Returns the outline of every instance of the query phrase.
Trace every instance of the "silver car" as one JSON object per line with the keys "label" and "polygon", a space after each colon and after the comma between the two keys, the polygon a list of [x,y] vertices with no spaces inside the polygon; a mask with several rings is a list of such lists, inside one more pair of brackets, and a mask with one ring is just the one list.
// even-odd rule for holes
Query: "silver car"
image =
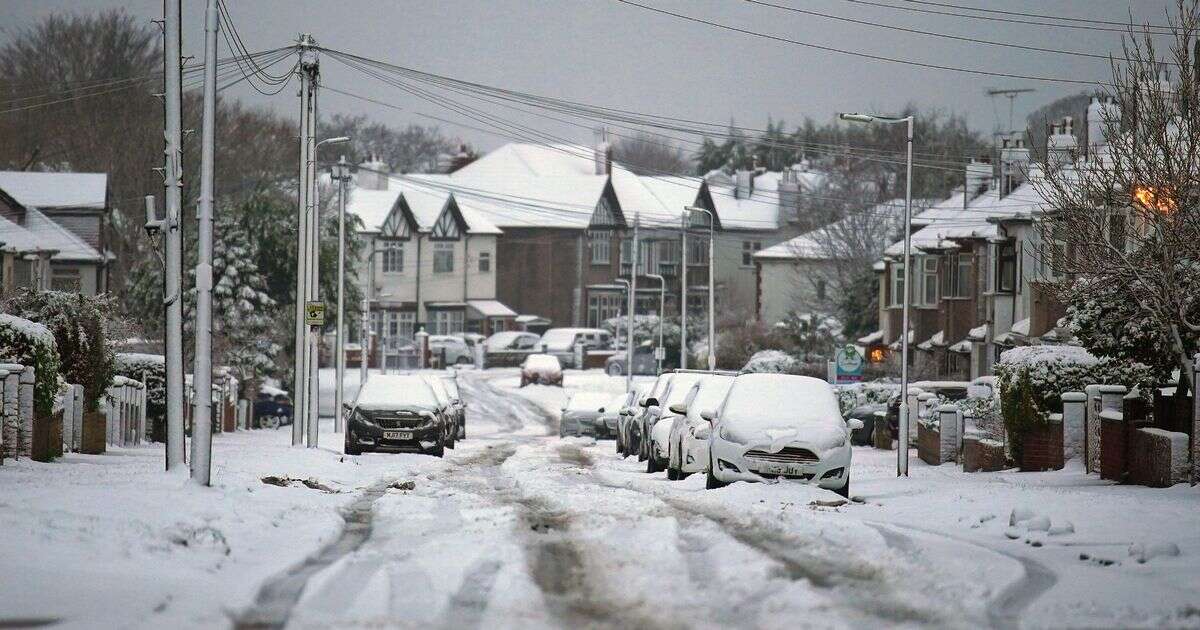
{"label": "silver car", "polygon": [[607,427],[602,419],[603,414],[612,406],[612,394],[597,392],[579,392],[573,396],[562,409],[560,424],[560,437],[589,435],[600,437],[608,435]]}

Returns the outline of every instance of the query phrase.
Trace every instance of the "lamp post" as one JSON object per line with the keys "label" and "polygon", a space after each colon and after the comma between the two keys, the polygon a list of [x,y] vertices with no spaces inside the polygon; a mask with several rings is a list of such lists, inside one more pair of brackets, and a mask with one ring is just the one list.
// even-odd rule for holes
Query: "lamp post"
{"label": "lamp post", "polygon": [[914,134],[914,116],[892,117],[855,113],[840,113],[839,118],[846,121],[864,123],[898,124],[903,123],[907,124],[906,139],[906,190],[904,220],[905,228],[903,262],[903,277],[904,293],[902,301],[901,360],[901,386],[899,412],[899,442],[897,450],[897,476],[908,476],[908,459],[910,424],[909,420],[908,391],[909,316],[911,288],[910,257],[911,243],[911,206],[913,138]]}
{"label": "lamp post", "polygon": [[663,319],[665,314],[665,280],[663,276],[659,274],[644,274],[648,278],[657,279],[660,283],[660,303],[658,329],[658,344],[656,350],[657,371],[660,375],[663,370],[663,357],[665,356]]}
{"label": "lamp post", "polygon": [[631,306],[635,302],[628,297],[631,295],[631,285],[630,280],[623,278],[616,278],[615,282],[624,286],[625,290],[627,309],[629,309],[627,315],[627,333],[626,337],[627,369],[628,374],[632,375],[632,356],[633,336],[632,332],[634,323],[634,314]]}
{"label": "lamp post", "polygon": [[702,212],[708,215],[710,231],[708,247],[709,280],[708,297],[708,368],[711,371],[716,369],[715,306],[715,267],[714,242],[715,216],[713,212],[707,209],[693,206],[687,206],[684,212]]}
{"label": "lamp post", "polygon": [[331,168],[331,179],[337,183],[339,200],[338,263],[338,282],[335,344],[337,355],[335,363],[336,367],[335,405],[334,412],[334,432],[341,432],[343,419],[345,363],[344,303],[345,283],[345,225],[346,203],[346,185],[350,177],[350,171],[344,155]]}

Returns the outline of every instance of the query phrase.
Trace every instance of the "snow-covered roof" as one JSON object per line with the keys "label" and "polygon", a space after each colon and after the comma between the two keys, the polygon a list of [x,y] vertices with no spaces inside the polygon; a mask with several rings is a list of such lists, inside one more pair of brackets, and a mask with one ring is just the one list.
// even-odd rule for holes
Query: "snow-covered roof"
{"label": "snow-covered roof", "polygon": [[0,251],[6,251],[18,253],[31,252],[43,249],[36,237],[23,227],[0,215]]}
{"label": "snow-covered roof", "polygon": [[482,173],[475,171],[464,173],[466,168],[451,175],[420,175],[408,176],[409,181],[429,189],[452,191],[463,213],[483,218],[498,227],[547,227],[587,229],[609,179],[605,176],[587,175],[536,176]]}
{"label": "snow-covered roof", "polygon": [[[890,344],[889,343],[889,348],[893,350],[898,350],[901,346],[900,339],[898,339]],[[911,330],[909,330],[907,336],[907,340],[909,344],[913,344],[914,332]]]}
{"label": "snow-covered roof", "polygon": [[0,242],[5,250],[21,253],[26,252],[53,251],[52,260],[65,261],[102,262],[104,259],[100,252],[73,233],[46,216],[34,207],[26,207],[24,227],[0,216]]}
{"label": "snow-covered roof", "polygon": [[26,208],[32,207],[45,209],[66,208],[105,208],[107,201],[107,174],[103,173],[0,171],[0,187]]}
{"label": "snow-covered roof", "polygon": [[472,309],[478,311],[483,317],[514,317],[518,314],[501,302],[496,300],[468,300],[467,305]]}
{"label": "snow-covered roof", "polygon": [[933,349],[935,347],[941,347],[945,345],[944,336],[944,331],[940,330],[925,341],[918,344],[917,346],[919,349],[928,351]]}
{"label": "snow-covered roof", "polygon": [[858,338],[857,342],[865,346],[878,343],[883,339],[885,333],[881,330],[877,330],[869,334]]}
{"label": "snow-covered roof", "polygon": [[[821,227],[778,244],[765,248],[754,254],[754,259],[771,260],[827,259],[834,255],[826,250],[831,239],[836,239],[840,229],[861,229],[857,222],[862,221],[863,216],[856,215],[844,218],[829,225]],[[863,212],[877,221],[872,221],[871,225],[881,230],[880,236],[886,238],[902,223],[905,206],[905,199],[893,199],[871,207]]]}
{"label": "snow-covered roof", "polygon": [[357,217],[363,222],[363,232],[378,233],[402,194],[421,232],[430,232],[453,196],[466,225],[468,234],[498,234],[502,231],[485,215],[465,204],[444,186],[432,185],[418,178],[424,176],[391,176],[387,190],[376,190],[356,187],[351,190],[346,206],[347,213]]}

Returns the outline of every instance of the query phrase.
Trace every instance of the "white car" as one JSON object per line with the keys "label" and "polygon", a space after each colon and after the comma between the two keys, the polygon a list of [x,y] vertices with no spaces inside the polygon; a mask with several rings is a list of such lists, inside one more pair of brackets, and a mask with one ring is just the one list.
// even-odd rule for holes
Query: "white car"
{"label": "white car", "polygon": [[645,450],[647,457],[647,473],[654,473],[665,469],[668,461],[668,445],[674,418],[678,414],[670,409],[683,403],[691,389],[707,373],[676,371],[659,400],[659,406],[649,408],[644,420],[646,441]]}
{"label": "white car", "polygon": [[710,490],[738,480],[753,481],[793,479],[811,482],[845,496],[849,495],[851,455],[850,435],[852,430],[861,427],[861,422],[853,419],[848,423],[843,419],[833,388],[823,380],[798,375],[754,373],[737,375],[723,403],[714,410],[701,410],[699,415],[712,423],[709,445],[710,466],[706,485]]}
{"label": "white car", "polygon": [[521,367],[521,387],[531,384],[554,385],[561,387],[563,378],[562,367],[559,361],[556,357],[544,354],[532,354],[525,359]]}
{"label": "white car", "polygon": [[692,387],[686,399],[672,411],[677,414],[673,422],[669,441],[667,473],[668,479],[683,479],[693,473],[707,472],[709,463],[709,438],[711,426],[700,414],[701,409],[716,409],[725,398],[734,380],[734,374],[714,374],[705,376]]}
{"label": "white car", "polygon": [[430,354],[441,359],[443,366],[458,365],[474,364],[474,355],[472,349],[462,337],[453,335],[430,335],[428,339]]}
{"label": "white car", "polygon": [[636,403],[622,417],[618,429],[618,438],[623,456],[637,455],[640,461],[644,459],[641,449],[641,419],[646,412],[646,408],[652,403],[657,406],[657,398],[665,389],[673,373],[667,373],[659,376],[645,395],[636,399]]}
{"label": "white car", "polygon": [[452,397],[448,388],[441,375],[426,373],[420,375],[426,382],[434,394],[443,413],[449,422],[448,435],[445,447],[453,450],[458,436],[458,423],[459,413],[458,402]]}

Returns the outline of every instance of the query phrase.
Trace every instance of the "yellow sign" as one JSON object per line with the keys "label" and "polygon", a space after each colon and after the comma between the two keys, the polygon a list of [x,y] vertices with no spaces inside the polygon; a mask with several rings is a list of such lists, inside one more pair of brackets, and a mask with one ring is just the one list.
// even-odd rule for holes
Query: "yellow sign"
{"label": "yellow sign", "polygon": [[306,302],[305,309],[305,324],[311,326],[324,326],[325,322],[325,303],[317,301]]}

